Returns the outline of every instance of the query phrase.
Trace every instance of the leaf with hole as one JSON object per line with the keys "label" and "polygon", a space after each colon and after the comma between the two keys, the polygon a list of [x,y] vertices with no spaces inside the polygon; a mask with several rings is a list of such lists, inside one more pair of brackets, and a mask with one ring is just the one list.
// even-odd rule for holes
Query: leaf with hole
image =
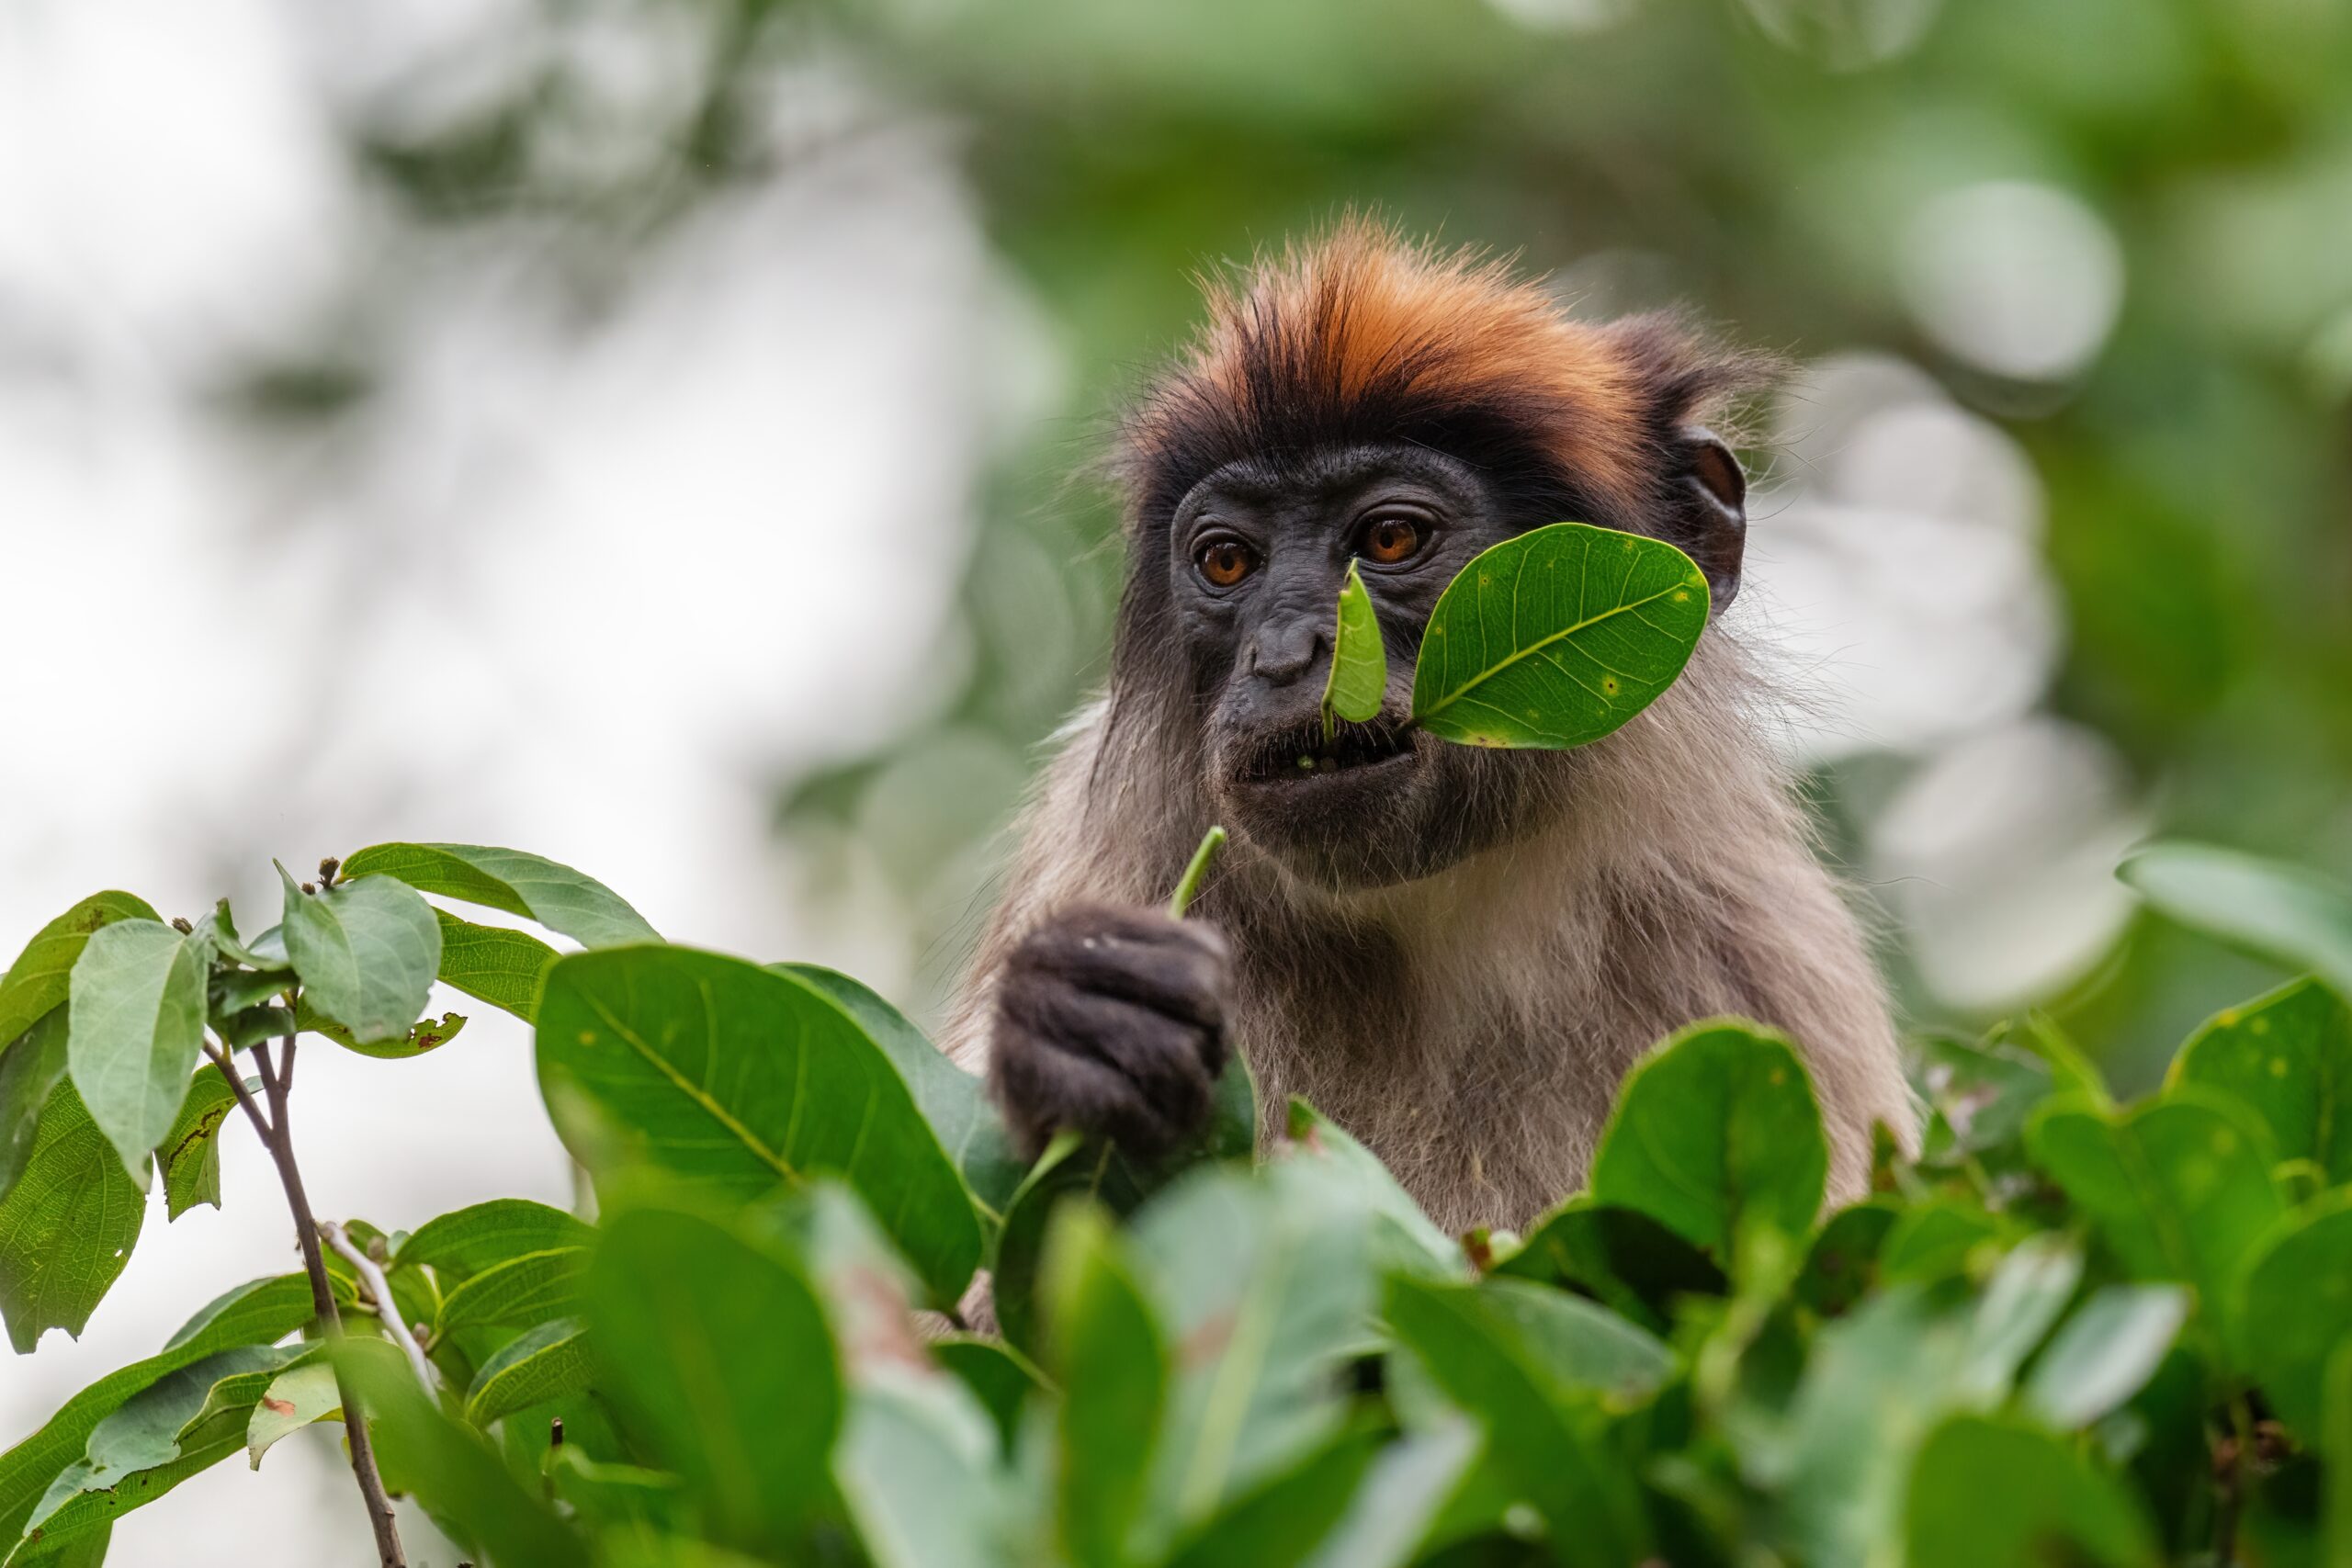
{"label": "leaf with hole", "polygon": [[1582,745],[1611,733],[1657,699],[1680,675],[1706,626],[1710,601],[1705,577],[1683,552],[1660,541],[1571,522],[1537,529],[1488,548],[1470,562],[1442,594],[1427,623],[1415,671],[1412,714],[1419,726],[1448,740],[1487,747],[1563,749]]}
{"label": "leaf with hole", "polygon": [[29,1353],[43,1331],[55,1325],[78,1337],[94,1310],[126,1266],[142,1224],[146,1198],[125,1169],[121,1156],[87,1114],[72,1082],[63,1082],[47,1098],[24,1172],[0,1206],[0,1312],[17,1354]]}
{"label": "leaf with hole", "polygon": [[167,1200],[167,1219],[175,1220],[198,1203],[220,1206],[219,1131],[236,1106],[235,1095],[216,1066],[208,1064],[195,1075],[178,1114],[165,1138],[157,1145],[153,1155],[163,1172]]}

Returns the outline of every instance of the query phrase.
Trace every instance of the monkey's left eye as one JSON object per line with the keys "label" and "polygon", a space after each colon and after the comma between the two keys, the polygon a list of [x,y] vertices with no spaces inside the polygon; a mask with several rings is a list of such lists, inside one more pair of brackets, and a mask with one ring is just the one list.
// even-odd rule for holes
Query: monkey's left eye
{"label": "monkey's left eye", "polygon": [[1364,527],[1359,554],[1378,564],[1394,565],[1409,559],[1420,550],[1427,537],[1427,531],[1416,519],[1399,513],[1385,513],[1374,517]]}
{"label": "monkey's left eye", "polygon": [[1258,563],[1255,552],[1239,541],[1227,536],[1204,541],[1196,550],[1195,560],[1202,576],[1213,585],[1221,588],[1232,587],[1250,573]]}

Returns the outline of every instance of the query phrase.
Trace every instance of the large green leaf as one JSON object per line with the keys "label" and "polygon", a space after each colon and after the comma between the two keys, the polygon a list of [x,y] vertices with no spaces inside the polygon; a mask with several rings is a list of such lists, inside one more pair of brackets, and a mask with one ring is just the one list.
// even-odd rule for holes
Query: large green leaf
{"label": "large green leaf", "polygon": [[177,1332],[161,1353],[113,1372],[74,1396],[39,1430],[0,1456],[0,1541],[12,1541],[21,1533],[26,1517],[61,1471],[82,1456],[96,1426],[156,1381],[226,1348],[275,1342],[308,1324],[312,1316],[311,1289],[303,1275],[272,1277],[237,1287],[210,1303]]}
{"label": "large green leaf", "polygon": [[588,1321],[606,1360],[598,1387],[614,1395],[671,1467],[688,1478],[720,1538],[748,1547],[776,1547],[790,1540],[825,1489],[825,1461],[842,1420],[843,1395],[836,1355],[819,1293],[803,1271],[781,1254],[695,1215],[635,1209],[608,1222],[590,1272]]}
{"label": "large green leaf", "polygon": [[31,1156],[43,1108],[67,1070],[68,1009],[62,1006],[51,1009],[12,1042],[0,1046],[0,1201],[6,1199]]}
{"label": "large green leaf", "polygon": [[1152,1518],[1188,1529],[1331,1438],[1346,1411],[1338,1372],[1350,1356],[1372,1348],[1375,1291],[1370,1203],[1361,1188],[1343,1175],[1313,1164],[1284,1160],[1252,1173],[1226,1166],[1204,1166],[1180,1178],[1136,1213],[1128,1231],[1140,1282],[1170,1346],[1178,1348],[1165,1433],[1154,1466]]}
{"label": "large green leaf", "polygon": [[2107,1117],[2075,1098],[2053,1101],[2030,1123],[2027,1139],[2034,1159],[2095,1222],[2118,1257],[2140,1280],[2181,1281],[2195,1287],[2209,1324],[2221,1328],[2236,1273],[2259,1238],[2287,1210],[2273,1181],[2263,1135],[2238,1103],[2185,1088],[2129,1112]]}
{"label": "large green leaf", "polygon": [[216,1066],[208,1064],[197,1072],[169,1132],[153,1152],[163,1172],[167,1200],[167,1218],[175,1220],[189,1208],[200,1203],[218,1207],[220,1203],[219,1129],[237,1107],[234,1093]]}
{"label": "large green leaf", "polygon": [[111,1144],[90,1118],[72,1083],[61,1083],[47,1100],[23,1174],[0,1206],[0,1310],[17,1354],[30,1353],[43,1331],[55,1325],[78,1337],[98,1303],[125,1268],[143,1221],[146,1198]]}
{"label": "large green leaf", "polygon": [[1676,1355],[1657,1336],[1583,1297],[1521,1280],[1493,1279],[1476,1285],[1453,1285],[1442,1303],[1453,1316],[1479,1325],[1488,1337],[1518,1348],[1555,1397],[1565,1399],[1594,1398],[1608,1409],[1629,1408],[1652,1397],[1677,1371]]}
{"label": "large green leaf", "polygon": [[981,1078],[956,1065],[898,1010],[862,983],[836,971],[806,963],[774,966],[819,988],[844,1010],[892,1061],[975,1198],[988,1212],[991,1226],[997,1224],[1028,1171],[1028,1163],[1021,1159]]}
{"label": "large green leaf", "polygon": [[356,852],[344,864],[344,875],[354,878],[385,874],[414,888],[526,917],[590,948],[661,941],[660,936],[635,909],[605,886],[568,866],[526,852],[488,846],[395,842],[371,846]]}
{"label": "large green leaf", "polygon": [[2324,1193],[2265,1237],[2238,1284],[2235,1318],[2247,1363],[2279,1414],[2304,1437],[2316,1439],[2323,1428],[2322,1382],[2331,1353],[2352,1341],[2352,1187]]}
{"label": "large green leaf", "polygon": [[1608,1447],[1599,1400],[1567,1393],[1544,1360],[1543,1345],[1532,1343],[1509,1318],[1490,1311],[1476,1291],[1394,1276],[1387,1284],[1385,1316],[1423,1372],[1488,1432],[1490,1461],[1547,1521],[1554,1559],[1573,1568],[1630,1568],[1650,1557],[1650,1532],[1633,1478]]}
{"label": "large green leaf", "polygon": [[316,894],[308,894],[279,866],[285,897],[283,931],[289,960],[304,984],[305,998],[328,1018],[348,1029],[361,1044],[403,1038],[424,1010],[441,959],[441,931],[431,907],[411,888],[385,876],[342,882]]}
{"label": "large green leaf", "polygon": [[442,1299],[434,1329],[436,1337],[482,1326],[532,1327],[578,1312],[589,1250],[583,1245],[530,1253],[503,1260],[456,1283]]}
{"label": "large green leaf", "polygon": [[68,1045],[69,1070],[87,1112],[119,1153],[124,1167],[143,1190],[152,1151],[170,1133],[200,1053],[206,1023],[206,957],[199,945],[162,922],[132,919],[112,923],[92,934],[72,973]]}
{"label": "large green leaf", "polygon": [[1596,1202],[1580,1195],[1544,1215],[1520,1247],[1494,1261],[1493,1274],[1567,1285],[1588,1292],[1628,1318],[1660,1331],[1668,1326],[1676,1304],[1685,1296],[1721,1296],[1729,1287],[1724,1270],[1694,1244],[1641,1210]]}
{"label": "large green leaf", "polygon": [[588,1387],[592,1370],[592,1352],[583,1321],[569,1317],[547,1320],[506,1344],[485,1359],[466,1393],[465,1416],[475,1426],[485,1427],[507,1415]]}
{"label": "large green leaf", "polygon": [[1489,747],[1562,749],[1589,743],[1617,729],[1663,693],[1681,672],[1707,623],[1710,597],[1704,576],[1682,552],[1657,540],[1565,522],[1538,529],[1491,547],[1472,560],[1444,591],[1427,623],[1415,672],[1413,717],[1421,727],[1447,739]]}
{"label": "large green leaf", "polygon": [[40,930],[0,979],[0,1043],[17,1039],[44,1015],[68,1002],[71,974],[92,933],[109,924],[126,919],[160,920],[153,908],[130,894],[108,890],[85,898]]}
{"label": "large green leaf", "polygon": [[437,978],[454,988],[528,1021],[536,1021],[537,994],[546,974],[560,955],[555,949],[523,931],[470,922],[435,909],[443,942]]}
{"label": "large green leaf", "polygon": [[1827,1168],[1826,1144],[1805,1068],[1783,1038],[1736,1020],[1691,1024],[1667,1042],[1628,1074],[1601,1137],[1590,1177],[1593,1200],[1645,1213],[1695,1244],[1727,1260],[1734,1237],[1747,1224],[1764,1224],[1794,1236],[1808,1232],[1823,1201]]}
{"label": "large green leaf", "polygon": [[595,951],[564,957],[547,978],[537,1037],[540,1085],[566,1145],[595,1173],[644,1162],[731,1199],[757,1198],[783,1181],[836,1174],[855,1189],[942,1304],[956,1300],[981,1256],[981,1227],[957,1171],[888,1055],[836,1002],[811,984],[733,959],[676,947],[653,946]]}
{"label": "large green leaf", "polygon": [[855,1391],[832,1463],[835,1481],[872,1568],[1010,1568],[1014,1562],[1008,1522],[1008,1488],[997,1466],[994,1432],[986,1417],[952,1382],[932,1382],[895,1375],[871,1382]]}
{"label": "large green leaf", "polygon": [[59,1541],[108,1526],[117,1516],[158,1498],[181,1481],[242,1449],[251,1411],[277,1372],[314,1348],[298,1345],[239,1347],[224,1349],[161,1377],[95,1424],[82,1457],[55,1476],[26,1520],[24,1533],[51,1548]]}
{"label": "large green leaf", "polygon": [[1332,656],[1322,702],[1326,739],[1329,739],[1338,719],[1364,723],[1375,717],[1382,707],[1386,687],[1385,650],[1377,619],[1356,563],[1351,559],[1338,601]]}
{"label": "large green leaf", "polygon": [[1064,1393],[1057,1411],[1054,1513],[1060,1549],[1075,1568],[1117,1568],[1129,1560],[1147,1493],[1168,1393],[1168,1350],[1157,1318],[1136,1280],[1124,1246],[1098,1207],[1072,1203],[1057,1211],[1043,1275],[1047,1311],[1048,1363]]}
{"label": "large green leaf", "polygon": [[1302,1099],[1294,1097],[1288,1105],[1288,1156],[1321,1167],[1360,1190],[1372,1214],[1377,1261],[1385,1269],[1447,1277],[1466,1276],[1469,1268],[1461,1247],[1437,1227],[1417,1202],[1367,1148]]}
{"label": "large green leaf", "polygon": [[1945,1420],[1920,1445],[1907,1490],[1905,1562],[1912,1568],[2081,1568],[2093,1563],[2110,1568],[2152,1568],[2159,1560],[2154,1537],[2141,1508],[2115,1477],[2093,1467],[2075,1449],[2041,1431],[2013,1421],[1964,1414]]}
{"label": "large green leaf", "polygon": [[2195,1084],[2233,1095],[2257,1112],[2269,1129],[2276,1158],[2312,1160],[2331,1184],[2352,1180],[2352,1007],[2323,983],[2307,977],[2212,1018],[2187,1043],[2173,1065],[2168,1082]]}
{"label": "large green leaf", "polygon": [[430,1267],[447,1281],[465,1279],[503,1262],[532,1254],[589,1246],[595,1236],[592,1227],[571,1214],[548,1205],[523,1199],[493,1199],[440,1215],[418,1227],[400,1247],[393,1260],[400,1267]]}
{"label": "large green leaf", "polygon": [[2352,997],[2352,889],[2301,868],[2223,849],[2188,842],[2159,842],[2138,851],[2121,863],[2117,874],[2158,910],[2177,921],[2294,969],[2314,970],[2344,995]]}

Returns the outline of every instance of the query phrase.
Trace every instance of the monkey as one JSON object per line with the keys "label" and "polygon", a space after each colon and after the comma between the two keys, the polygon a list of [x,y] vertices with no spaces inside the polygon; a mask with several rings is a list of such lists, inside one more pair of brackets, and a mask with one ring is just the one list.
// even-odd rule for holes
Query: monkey
{"label": "monkey", "polygon": [[[1741,1014],[1784,1032],[1801,1055],[1823,1112],[1833,1200],[1867,1189],[1874,1122],[1914,1135],[1889,1004],[1860,922],[1817,851],[1815,828],[1768,740],[1770,685],[1725,611],[1739,591],[1747,524],[1744,471],[1713,423],[1771,378],[1764,358],[1716,348],[1676,314],[1587,323],[1506,262],[1409,240],[1387,223],[1353,216],[1205,287],[1206,322],[1119,423],[1108,468],[1122,496],[1125,570],[1105,690],[1068,725],[1021,819],[1005,884],[948,1011],[947,1051],[979,1071],[1026,1154],[1069,1126],[1152,1159],[1200,1133],[1228,1053],[1244,1053],[1266,1108],[1299,1094],[1367,1146],[1444,1229],[1521,1228],[1581,1186],[1622,1078],[1657,1043],[1694,1020]],[[1563,519],[1650,536],[1683,549],[1709,581],[1712,616],[1680,680],[1614,734],[1567,751],[1486,750],[1446,743],[1408,726],[1413,659],[1439,592],[1485,547]],[[1320,712],[1340,583],[1352,559],[1374,604],[1390,671],[1381,712],[1324,741]],[[1185,919],[1157,911],[1210,823],[1232,833]]]}

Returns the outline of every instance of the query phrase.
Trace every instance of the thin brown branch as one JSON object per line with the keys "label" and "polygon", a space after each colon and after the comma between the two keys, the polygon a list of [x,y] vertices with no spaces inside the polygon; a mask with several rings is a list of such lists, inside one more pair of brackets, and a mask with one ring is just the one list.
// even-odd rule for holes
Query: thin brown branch
{"label": "thin brown branch", "polygon": [[[314,1314],[330,1343],[343,1337],[342,1323],[324,1261],[319,1228],[310,1204],[293,1151],[287,1093],[289,1087],[296,1042],[291,1032],[281,1040],[279,1060],[274,1063],[266,1042],[254,1047],[253,1059],[271,1105],[266,1118],[235,1070],[232,1057],[209,1040],[204,1047],[225,1077],[275,1164],[291,1213],[313,1299]],[[368,1514],[382,1568],[406,1568],[405,1554],[374,1453],[365,1416],[337,1367],[336,1379],[345,1421],[351,1466]],[[289,1009],[297,998],[288,991]]]}

